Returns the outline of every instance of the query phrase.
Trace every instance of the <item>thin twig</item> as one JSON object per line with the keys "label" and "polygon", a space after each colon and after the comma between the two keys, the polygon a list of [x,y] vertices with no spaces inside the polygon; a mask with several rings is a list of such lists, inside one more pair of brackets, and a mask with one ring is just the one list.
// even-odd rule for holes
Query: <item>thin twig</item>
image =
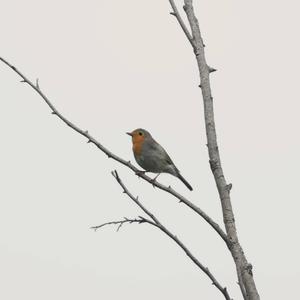
{"label": "thin twig", "polygon": [[169,0],[171,6],[173,10],[170,14],[176,17],[177,20],[183,31],[190,43],[191,43],[192,47],[194,47],[193,38],[191,34],[185,24],[178,10],[174,1],[173,0]]}
{"label": "thin twig", "polygon": [[103,227],[110,225],[118,225],[117,230],[118,232],[122,226],[127,223],[129,224],[136,223],[140,224],[150,222],[152,222],[142,217],[140,217],[135,219],[124,218],[124,220],[114,221],[107,222],[100,225],[91,227],[91,229],[94,229],[95,231]]}
{"label": "thin twig", "polygon": [[166,192],[171,194],[179,200],[198,214],[216,231],[225,242],[229,248],[230,247],[230,243],[225,232],[221,228],[220,226],[201,209],[186,198],[178,193],[172,188],[170,186],[168,187],[156,181],[153,181],[150,177],[146,175],[141,173],[139,169],[138,169],[128,161],[125,160],[114,154],[97,141],[94,137],[91,136],[87,130],[83,130],[78,127],[62,115],[55,107],[50,101],[46,95],[42,92],[39,86],[34,84],[14,66],[4,59],[0,57],[0,60],[13,70],[22,78],[22,82],[26,83],[29,85],[41,96],[52,111],[51,113],[55,115],[61,119],[64,123],[77,132],[88,139],[88,143],[92,143],[109,157],[115,160],[124,165],[130,169],[137,175],[146,181],[158,188]]}
{"label": "thin twig", "polygon": [[148,215],[153,221],[150,220],[143,217],[139,217],[139,219],[127,219],[120,221],[114,221],[105,223],[101,225],[92,227],[94,229],[102,227],[106,225],[117,224],[121,226],[125,223],[142,223],[142,222],[150,224],[158,228],[173,240],[186,254],[211,280],[213,285],[223,294],[226,300],[232,300],[229,295],[226,287],[222,287],[220,283],[216,279],[209,269],[202,264],[190,251],[181,241],[178,237],[171,232],[160,222],[156,216],[152,213],[140,202],[138,197],[133,196],[133,195],[128,189],[122,181],[118,174],[116,170],[111,173],[122,188],[124,193],[140,207],[146,215]]}

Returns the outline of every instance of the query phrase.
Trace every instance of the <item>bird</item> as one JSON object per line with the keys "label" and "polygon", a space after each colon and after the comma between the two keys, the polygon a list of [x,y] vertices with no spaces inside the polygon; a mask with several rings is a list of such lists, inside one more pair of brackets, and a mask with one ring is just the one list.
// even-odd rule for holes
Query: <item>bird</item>
{"label": "bird", "polygon": [[155,181],[158,176],[162,173],[168,173],[178,178],[185,184],[188,189],[192,191],[193,189],[192,187],[181,174],[163,147],[157,142],[154,139],[148,131],[139,127],[131,132],[125,132],[132,137],[132,147],[134,155],[136,162],[146,171],[142,171],[143,173],[147,172],[158,173],[158,175],[152,180]]}

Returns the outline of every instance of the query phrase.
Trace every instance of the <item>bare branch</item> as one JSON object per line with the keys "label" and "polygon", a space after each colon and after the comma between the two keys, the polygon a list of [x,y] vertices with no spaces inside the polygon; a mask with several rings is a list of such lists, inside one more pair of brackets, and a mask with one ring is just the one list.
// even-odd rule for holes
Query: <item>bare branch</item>
{"label": "bare branch", "polygon": [[245,287],[243,283],[242,274],[241,276],[241,272],[237,267],[238,281],[239,282],[237,282],[239,286],[244,299],[247,300],[249,299],[247,295],[247,293],[245,289]]}
{"label": "bare branch", "polygon": [[230,198],[230,190],[232,186],[227,184],[223,172],[217,141],[216,128],[215,126],[213,100],[210,84],[210,73],[216,71],[216,69],[209,67],[206,61],[203,42],[198,22],[194,12],[193,4],[193,0],[184,0],[184,10],[187,16],[191,30],[193,39],[193,49],[197,61],[201,83],[199,87],[201,87],[204,105],[205,125],[206,127],[207,143],[211,168],[212,172],[214,176],[222,206],[223,218],[227,234],[230,241],[229,247],[237,269],[237,273],[239,278],[241,291],[245,300],[260,300],[253,277],[252,272],[248,270],[248,263],[238,239],[234,216]]}
{"label": "bare branch", "polygon": [[173,240],[186,254],[211,280],[213,285],[223,294],[226,300],[232,300],[229,295],[226,287],[222,287],[220,283],[216,279],[209,269],[202,264],[190,251],[177,236],[172,233],[160,222],[156,216],[152,213],[139,201],[138,197],[134,197],[130,191],[127,188],[120,178],[116,170],[111,173],[122,188],[124,193],[128,195],[128,197],[136,203],[143,211],[145,213],[153,220],[153,222],[149,220],[142,217],[138,217],[141,219],[127,219],[120,221],[104,223],[104,224],[92,228],[99,228],[105,226],[105,225],[118,224],[121,226],[125,223],[138,223],[145,222],[150,224],[158,228]]}
{"label": "bare branch", "polygon": [[87,142],[93,144],[103,152],[109,157],[124,165],[130,169],[137,175],[152,185],[166,192],[171,194],[179,200],[179,202],[183,203],[194,211],[202,217],[220,236],[224,240],[228,247],[230,246],[230,243],[225,232],[221,228],[214,220],[207,215],[204,211],[174,190],[170,186],[168,187],[156,181],[154,181],[148,176],[144,174],[138,169],[128,161],[125,160],[114,154],[106,148],[85,130],[83,130],[78,127],[62,115],[55,107],[50,101],[46,95],[41,91],[41,89],[34,84],[22,74],[19,70],[4,59],[0,57],[0,60],[8,66],[18,74],[22,78],[22,82],[26,83],[32,87],[44,100],[51,110],[52,114],[60,118],[64,123],[77,132],[81,135],[87,138]]}
{"label": "bare branch", "polygon": [[128,224],[136,223],[140,224],[144,223],[148,223],[152,224],[153,222],[143,217],[139,217],[134,219],[124,218],[124,220],[114,221],[107,222],[100,225],[91,227],[91,229],[94,229],[95,231],[105,226],[112,225],[118,225],[117,230],[118,232],[123,225],[127,223]]}
{"label": "bare branch", "polygon": [[187,28],[178,10],[174,1],[173,0],[169,0],[171,6],[173,10],[170,14],[176,17],[177,20],[183,31],[190,43],[191,43],[192,47],[194,47],[193,38],[191,34]]}
{"label": "bare branch", "polygon": [[147,210],[139,200],[139,197],[134,197],[127,188],[121,180],[119,176],[117,171],[115,170],[111,172],[113,176],[119,184],[123,189],[123,192],[129,196],[143,211],[144,212],[153,220],[156,225],[160,225],[160,223],[158,219],[148,210]]}

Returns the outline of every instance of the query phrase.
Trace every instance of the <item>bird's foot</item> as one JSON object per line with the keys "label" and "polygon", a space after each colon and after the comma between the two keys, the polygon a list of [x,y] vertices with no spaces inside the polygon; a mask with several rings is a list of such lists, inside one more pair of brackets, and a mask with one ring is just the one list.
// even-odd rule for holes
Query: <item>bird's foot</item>
{"label": "bird's foot", "polygon": [[152,183],[153,188],[155,188],[156,178],[154,178],[150,180],[151,185]]}
{"label": "bird's foot", "polygon": [[157,179],[160,174],[160,173],[152,179],[150,181],[152,184],[155,189],[156,178]]}
{"label": "bird's foot", "polygon": [[139,170],[135,172],[136,175],[140,177],[140,176],[145,174],[147,172],[143,170]]}

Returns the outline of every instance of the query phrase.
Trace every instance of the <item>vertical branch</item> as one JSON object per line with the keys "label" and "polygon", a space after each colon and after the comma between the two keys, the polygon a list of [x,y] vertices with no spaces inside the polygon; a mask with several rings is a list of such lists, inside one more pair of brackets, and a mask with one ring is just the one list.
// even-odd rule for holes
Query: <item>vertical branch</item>
{"label": "vertical branch", "polygon": [[[221,202],[223,215],[223,219],[228,237],[230,242],[229,247],[235,263],[239,280],[239,283],[244,299],[249,300],[260,300],[253,277],[251,264],[248,263],[238,239],[234,216],[230,196],[230,192],[232,185],[227,183],[225,179],[222,167],[217,141],[216,129],[215,125],[213,99],[210,84],[210,73],[216,71],[215,69],[209,67],[206,61],[203,42],[197,18],[194,13],[193,4],[193,0],[184,0],[184,7],[183,7],[188,19],[192,34],[192,45],[196,58],[201,82],[199,86],[202,91],[204,105],[205,123],[208,149],[210,166],[215,180]],[[170,0],[169,1],[174,11],[174,2]],[[179,24],[181,20],[177,18]]]}
{"label": "vertical branch", "polygon": [[217,141],[214,113],[213,99],[211,91],[209,75],[214,70],[208,66],[205,57],[203,43],[199,27],[198,21],[194,13],[192,0],[184,0],[185,5],[184,7],[192,32],[194,43],[194,51],[198,66],[201,82],[200,84],[204,103],[205,123],[209,156],[211,169],[215,180],[221,201],[224,223],[228,237],[231,242],[230,250],[236,264],[237,272],[241,274],[242,283],[240,285],[241,289],[245,288],[247,296],[246,297],[250,300],[257,300],[259,297],[253,277],[253,275],[238,239],[234,216],[230,196],[231,185],[227,185],[223,172]]}

